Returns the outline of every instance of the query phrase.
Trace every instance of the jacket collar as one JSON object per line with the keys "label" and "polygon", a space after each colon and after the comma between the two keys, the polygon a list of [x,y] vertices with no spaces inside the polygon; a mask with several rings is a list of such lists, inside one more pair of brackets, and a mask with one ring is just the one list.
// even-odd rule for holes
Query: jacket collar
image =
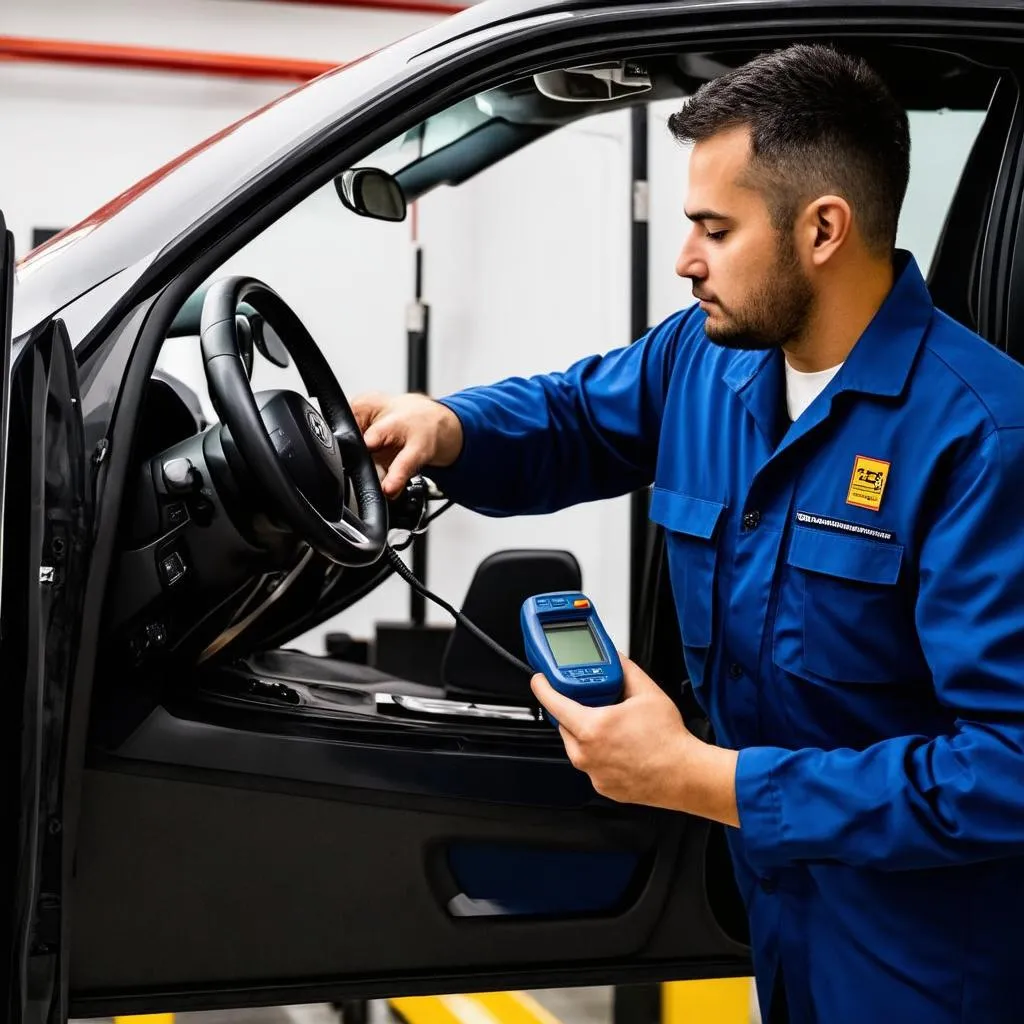
{"label": "jacket collar", "polygon": [[[828,390],[834,394],[844,390],[895,397],[902,392],[926,331],[934,313],[934,304],[914,257],[906,250],[895,250],[895,284],[856,343]],[[737,352],[723,375],[723,380],[735,393],[740,393],[752,383],[774,359],[781,368],[782,353],[777,350]]]}

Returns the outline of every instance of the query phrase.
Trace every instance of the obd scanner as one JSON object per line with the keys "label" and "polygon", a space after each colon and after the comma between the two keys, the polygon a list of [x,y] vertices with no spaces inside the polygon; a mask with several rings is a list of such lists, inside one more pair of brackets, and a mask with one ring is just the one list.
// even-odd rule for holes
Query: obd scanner
{"label": "obd scanner", "polygon": [[[623,672],[617,652],[590,599],[580,592],[558,592],[536,595],[527,599],[521,607],[520,619],[527,659],[534,671],[543,673],[555,690],[579,703],[593,707],[614,704],[622,698]],[[545,713],[553,723],[558,725],[549,714]]]}

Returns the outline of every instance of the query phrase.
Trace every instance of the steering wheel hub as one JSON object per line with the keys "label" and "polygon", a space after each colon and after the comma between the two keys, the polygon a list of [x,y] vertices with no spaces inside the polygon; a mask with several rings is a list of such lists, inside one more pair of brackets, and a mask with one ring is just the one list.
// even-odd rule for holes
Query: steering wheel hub
{"label": "steering wheel hub", "polygon": [[330,450],[334,450],[334,441],[333,436],[320,414],[315,409],[309,408],[306,413],[306,420],[313,434],[322,446]]}

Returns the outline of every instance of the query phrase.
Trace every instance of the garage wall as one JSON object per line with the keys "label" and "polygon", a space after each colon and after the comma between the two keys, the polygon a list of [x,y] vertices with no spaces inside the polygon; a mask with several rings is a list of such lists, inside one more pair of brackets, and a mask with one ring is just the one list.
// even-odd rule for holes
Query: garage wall
{"label": "garage wall", "polygon": [[[287,82],[263,82],[146,71],[93,69],[0,61],[0,121],[5,131],[4,158],[0,163],[0,201],[22,254],[30,247],[32,226],[59,226],[76,221],[179,153],[290,88]],[[0,33],[17,36],[285,57],[342,63],[438,21],[436,16],[328,6],[230,0],[4,0]]]}

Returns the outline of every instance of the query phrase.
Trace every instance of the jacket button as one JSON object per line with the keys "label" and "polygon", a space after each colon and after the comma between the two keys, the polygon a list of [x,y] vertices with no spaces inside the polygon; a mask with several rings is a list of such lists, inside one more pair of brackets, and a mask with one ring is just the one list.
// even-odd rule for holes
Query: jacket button
{"label": "jacket button", "polygon": [[777,888],[777,884],[775,880],[771,878],[764,877],[759,879],[759,885],[763,892],[767,894],[772,894],[776,892]]}
{"label": "jacket button", "polygon": [[737,663],[733,662],[728,667],[729,676],[734,679],[739,679],[742,675],[742,667]]}
{"label": "jacket button", "polygon": [[753,530],[757,528],[761,521],[761,512],[752,510],[745,513],[742,520],[743,526],[745,530]]}

